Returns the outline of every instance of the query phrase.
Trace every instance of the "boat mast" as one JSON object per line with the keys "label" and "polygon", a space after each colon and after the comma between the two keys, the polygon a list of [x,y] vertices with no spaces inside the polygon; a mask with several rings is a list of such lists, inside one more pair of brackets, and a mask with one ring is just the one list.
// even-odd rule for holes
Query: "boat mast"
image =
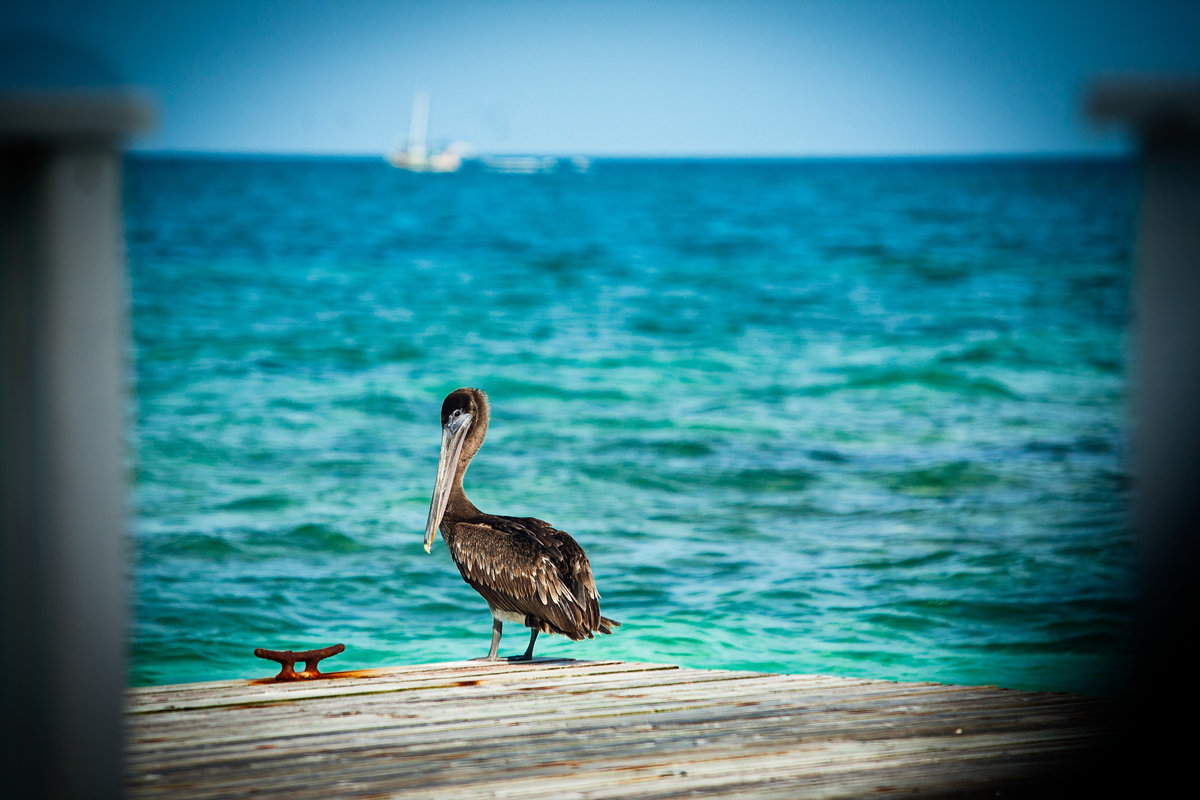
{"label": "boat mast", "polygon": [[426,139],[429,105],[429,95],[424,91],[418,90],[414,95],[409,134],[408,154],[413,161],[423,161],[426,157]]}

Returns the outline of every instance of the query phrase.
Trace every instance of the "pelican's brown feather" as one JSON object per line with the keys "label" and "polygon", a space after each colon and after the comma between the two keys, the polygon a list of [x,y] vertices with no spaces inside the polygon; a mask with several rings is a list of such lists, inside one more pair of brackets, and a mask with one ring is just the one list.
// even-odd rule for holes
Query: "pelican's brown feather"
{"label": "pelican's brown feather", "polygon": [[452,557],[465,581],[474,588],[497,610],[525,615],[527,625],[575,639],[592,638],[594,632],[611,633],[611,627],[619,624],[600,615],[597,591],[589,563],[583,550],[569,535],[538,519],[481,515],[477,519],[453,522],[444,533]]}

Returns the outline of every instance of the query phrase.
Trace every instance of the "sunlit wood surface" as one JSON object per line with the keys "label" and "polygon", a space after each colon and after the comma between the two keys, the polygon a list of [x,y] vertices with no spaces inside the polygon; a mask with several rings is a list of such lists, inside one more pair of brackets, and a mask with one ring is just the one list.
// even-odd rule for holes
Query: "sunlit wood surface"
{"label": "sunlit wood surface", "polygon": [[127,785],[131,797],[208,798],[251,795],[258,798],[425,797],[613,798],[740,795],[758,797],[937,796],[960,793],[1009,796],[1053,780],[1070,782],[1089,757],[1112,740],[1110,702],[1071,695],[822,676],[689,669],[660,664],[536,659],[531,663],[450,662],[343,673],[321,680],[280,685],[232,681],[130,689],[127,698]]}

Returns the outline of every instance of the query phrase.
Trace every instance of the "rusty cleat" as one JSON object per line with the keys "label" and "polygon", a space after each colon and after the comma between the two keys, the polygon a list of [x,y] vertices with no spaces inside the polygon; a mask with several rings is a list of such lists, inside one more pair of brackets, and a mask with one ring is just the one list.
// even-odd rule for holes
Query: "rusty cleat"
{"label": "rusty cleat", "polygon": [[[345,651],[345,644],[337,644],[325,648],[300,652],[286,651],[277,651],[258,648],[254,650],[254,655],[263,659],[275,661],[281,664],[281,671],[274,678],[274,682],[282,682],[314,679],[324,677],[319,671],[317,665],[320,660]],[[304,662],[304,669],[298,673],[294,669],[294,665],[299,662]]]}

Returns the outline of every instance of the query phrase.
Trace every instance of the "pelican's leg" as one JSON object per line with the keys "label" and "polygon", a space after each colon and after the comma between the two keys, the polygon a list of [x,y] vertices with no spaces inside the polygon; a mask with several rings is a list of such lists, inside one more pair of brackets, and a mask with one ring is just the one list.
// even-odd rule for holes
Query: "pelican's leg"
{"label": "pelican's leg", "polygon": [[527,649],[524,654],[515,660],[532,660],[532,656],[534,648],[534,644],[538,635],[539,629],[537,628],[531,628],[531,635]]}
{"label": "pelican's leg", "polygon": [[502,633],[502,622],[498,619],[493,619],[493,631],[490,650],[488,656],[473,660],[490,661],[495,661],[499,660],[497,655],[498,648]]}

